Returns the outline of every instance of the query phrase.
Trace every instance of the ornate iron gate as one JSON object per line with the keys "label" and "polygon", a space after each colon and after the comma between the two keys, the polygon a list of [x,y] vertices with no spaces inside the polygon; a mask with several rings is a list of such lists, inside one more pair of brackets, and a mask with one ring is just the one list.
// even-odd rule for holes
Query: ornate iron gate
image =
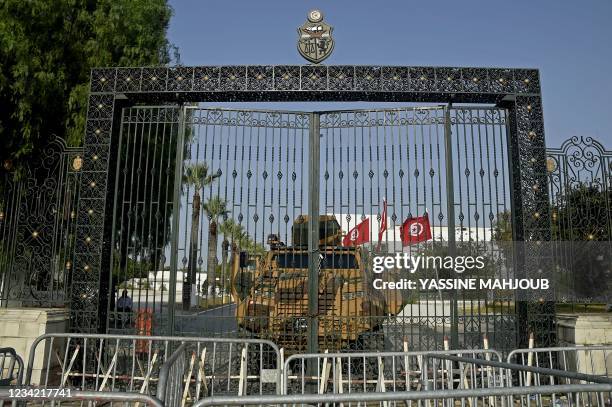
{"label": "ornate iron gate", "polygon": [[[453,250],[457,253],[471,245],[491,254],[496,251],[493,241],[500,238],[493,231],[510,213],[506,113],[504,109],[479,107],[432,107],[379,110],[329,112],[321,114],[321,213],[334,213],[338,218],[345,232],[369,218],[371,244],[366,251],[367,257],[396,255],[403,252],[434,255]],[[454,348],[480,347],[485,334],[498,349],[511,348],[515,343],[515,325],[514,302],[508,297],[494,301],[483,292],[475,293],[416,289],[385,292],[389,304],[398,303],[391,315],[368,316],[384,332],[384,349],[402,350],[404,340],[412,350],[441,348],[447,336]],[[427,214],[429,218],[433,239],[428,243],[403,247],[399,230],[405,219]],[[378,232],[385,200],[387,204],[388,230],[381,237],[382,243],[378,244]],[[432,278],[443,277],[429,270],[418,277]],[[400,272],[399,277],[407,276]]]}
{"label": "ornate iron gate", "polygon": [[[451,244],[454,251],[478,242],[482,250],[495,251],[496,230],[510,215],[507,114],[504,109],[489,107],[437,107],[304,113],[281,111],[213,109],[190,107],[132,107],[123,109],[116,164],[113,219],[112,268],[108,306],[110,331],[141,331],[149,322],[152,333],[209,336],[245,335],[266,338],[290,349],[402,349],[406,342],[411,349],[439,349],[448,335],[455,347],[481,347],[484,333],[497,348],[508,349],[516,344],[516,324],[513,297],[493,300],[483,292],[471,295],[435,290],[376,292],[373,288],[372,257],[437,250]],[[402,247],[399,229],[405,218],[427,214],[431,220],[433,240],[425,245]],[[366,219],[369,224],[367,242],[358,249],[343,247],[342,241],[347,232]],[[388,231],[377,241],[383,201],[387,201]],[[512,239],[509,225],[505,238]]]}
{"label": "ornate iron gate", "polygon": [[[612,151],[607,151],[601,143],[589,137],[573,137],[564,142],[560,148],[547,149],[547,159],[548,181],[551,210],[551,229],[553,241],[557,242],[555,254],[558,260],[559,302],[569,304],[568,311],[594,311],[588,307],[594,304],[612,303],[612,287],[609,282],[610,253],[612,253]],[[595,258],[601,259],[596,263],[588,263]]]}
{"label": "ornate iron gate", "polygon": [[[419,102],[490,104],[507,109],[508,150],[511,208],[512,237],[520,241],[540,241],[550,239],[548,191],[534,189],[534,185],[545,185],[546,177],[543,122],[538,71],[529,69],[383,66],[202,66],[198,67],[108,68],[93,69],[88,107],[81,189],[77,215],[77,247],[72,276],[73,294],[71,298],[71,330],[106,332],[112,270],[111,257],[117,237],[110,211],[117,208],[115,194],[119,131],[124,108],[144,103],[178,102],[335,101]],[[337,260],[333,254],[317,253],[316,218],[322,211],[315,211],[318,200],[313,192],[326,188],[310,177],[308,211],[316,213],[315,217],[301,218],[296,231],[298,236],[307,229],[310,240],[298,237],[300,251],[295,253],[300,263],[286,263],[288,256],[279,256],[281,264],[308,264],[313,275],[319,260],[327,268]],[[517,305],[517,337],[522,339],[530,326],[546,324],[539,344],[545,345],[554,342],[554,307],[534,305],[532,312],[524,302]],[[185,299],[193,300],[192,290],[204,292],[195,282],[199,273],[208,273],[204,256],[200,266],[198,256],[188,256],[194,251],[184,241],[170,238],[176,254],[180,245],[187,251],[188,278],[185,285],[191,287]],[[322,311],[310,302],[306,320],[298,319],[289,324],[294,338],[312,337],[309,343],[316,344],[312,320]],[[181,170],[175,168],[174,177],[170,236],[181,233],[179,216],[175,214],[181,201]],[[233,259],[240,259],[244,269],[257,262],[257,246],[251,243],[250,251],[237,244]],[[301,281],[298,274],[274,293],[291,297],[296,287],[307,285],[310,291],[316,291],[315,280]],[[157,312],[142,312],[133,325],[145,333]],[[464,303],[452,300],[452,326],[459,327],[459,305]],[[320,138],[309,136],[309,151],[320,147]],[[321,167],[320,161],[309,159],[309,175]],[[172,248],[163,248],[175,262],[177,274],[182,259],[171,255]],[[312,113],[309,134],[316,128],[314,120],[326,119]],[[449,204],[457,216],[446,216],[460,224],[458,207]],[[459,328],[451,332],[454,345],[459,343]],[[209,225],[205,220],[197,232],[203,233]],[[489,311],[497,312],[504,308],[496,304]],[[272,237],[271,243],[282,248],[281,242]],[[174,320],[179,321],[183,311],[177,310]],[[189,134],[185,125],[177,136]],[[223,302],[202,297],[205,303]],[[477,179],[481,168],[469,174]],[[485,180],[493,175],[483,168]],[[182,327],[169,324],[171,332]],[[289,178],[285,175],[280,181],[281,187]],[[214,177],[214,183],[220,185],[221,177]],[[87,238],[100,244],[88,245]],[[459,186],[445,189],[454,193]],[[185,153],[181,145],[176,154]],[[211,269],[209,274],[223,275]],[[131,304],[125,298],[120,304]],[[475,196],[471,186],[469,196]],[[219,169],[212,168],[211,176]],[[274,175],[268,174],[268,183]],[[163,259],[161,254],[152,257]]]}
{"label": "ornate iron gate", "polygon": [[83,152],[82,148],[68,148],[62,139],[56,138],[40,154],[39,159],[22,168],[13,168],[11,163],[6,162],[4,168],[8,172],[1,178],[0,213],[0,307],[63,307],[68,303],[71,290],[71,274],[75,245],[76,222]]}

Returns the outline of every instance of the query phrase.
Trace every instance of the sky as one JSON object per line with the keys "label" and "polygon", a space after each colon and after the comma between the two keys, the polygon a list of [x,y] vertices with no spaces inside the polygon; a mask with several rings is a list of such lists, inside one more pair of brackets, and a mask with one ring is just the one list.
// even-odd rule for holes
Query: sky
{"label": "sky", "polygon": [[[249,65],[306,64],[296,49],[297,29],[306,19],[308,11],[316,8],[323,12],[326,22],[334,27],[335,51],[323,64],[336,65],[352,64],[369,65],[386,65],[535,68],[540,69],[547,147],[557,147],[571,136],[591,136],[612,150],[612,125],[609,98],[612,92],[612,0],[485,0],[439,1],[389,0],[368,1],[358,0],[224,0],[169,0],[174,12],[169,31],[170,41],[178,46],[183,65]],[[275,104],[280,109],[291,108],[313,110],[332,108],[368,107],[374,104],[355,104],[303,103],[299,104]],[[261,105],[243,104],[239,107]]]}

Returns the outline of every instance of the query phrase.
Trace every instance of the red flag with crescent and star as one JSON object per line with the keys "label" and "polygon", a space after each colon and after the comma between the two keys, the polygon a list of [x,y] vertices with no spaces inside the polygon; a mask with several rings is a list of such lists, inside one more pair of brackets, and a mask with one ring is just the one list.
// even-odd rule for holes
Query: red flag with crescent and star
{"label": "red flag with crescent and star", "polygon": [[367,218],[357,225],[347,233],[343,240],[343,246],[356,246],[365,243],[369,242],[370,229],[369,226],[369,218]]}
{"label": "red flag with crescent and star", "polygon": [[402,245],[406,246],[430,240],[432,237],[431,228],[427,212],[425,215],[418,217],[410,217],[405,220],[401,227],[401,235]]}

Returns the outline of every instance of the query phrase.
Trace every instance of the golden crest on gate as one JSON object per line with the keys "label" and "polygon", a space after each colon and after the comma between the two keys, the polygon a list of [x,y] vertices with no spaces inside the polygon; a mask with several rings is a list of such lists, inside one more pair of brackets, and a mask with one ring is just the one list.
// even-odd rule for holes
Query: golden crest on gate
{"label": "golden crest on gate", "polygon": [[334,41],[332,37],[333,27],[323,22],[323,14],[318,10],[311,10],[308,15],[308,21],[298,28],[298,51],[304,58],[313,63],[318,64],[330,56],[334,48]]}

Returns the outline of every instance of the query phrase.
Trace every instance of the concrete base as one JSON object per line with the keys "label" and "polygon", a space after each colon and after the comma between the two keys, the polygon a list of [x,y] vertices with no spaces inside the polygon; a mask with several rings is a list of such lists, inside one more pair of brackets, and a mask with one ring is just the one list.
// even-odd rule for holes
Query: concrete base
{"label": "concrete base", "polygon": [[569,346],[578,345],[612,345],[612,313],[596,313],[592,314],[557,314],[557,331],[560,344],[565,344]]}
{"label": "concrete base", "polygon": [[[12,347],[23,359],[27,366],[31,345],[37,337],[46,333],[62,333],[67,331],[69,314],[66,309],[9,308],[0,309],[0,347]],[[38,346],[33,366],[33,371],[31,384],[40,384],[41,372],[47,369],[47,364],[51,364],[52,369],[58,364],[57,359],[53,354],[56,350],[62,355],[61,345],[65,341],[57,341],[51,350],[48,341],[45,341]],[[47,357],[51,351],[51,358]]]}
{"label": "concrete base", "polygon": [[[557,330],[559,342],[559,346],[575,346],[612,345],[612,313],[599,313],[595,314],[557,314]],[[604,351],[595,351],[591,352],[578,350],[576,353],[575,370],[581,373],[596,374],[600,374],[605,375],[612,371],[612,349]]]}

